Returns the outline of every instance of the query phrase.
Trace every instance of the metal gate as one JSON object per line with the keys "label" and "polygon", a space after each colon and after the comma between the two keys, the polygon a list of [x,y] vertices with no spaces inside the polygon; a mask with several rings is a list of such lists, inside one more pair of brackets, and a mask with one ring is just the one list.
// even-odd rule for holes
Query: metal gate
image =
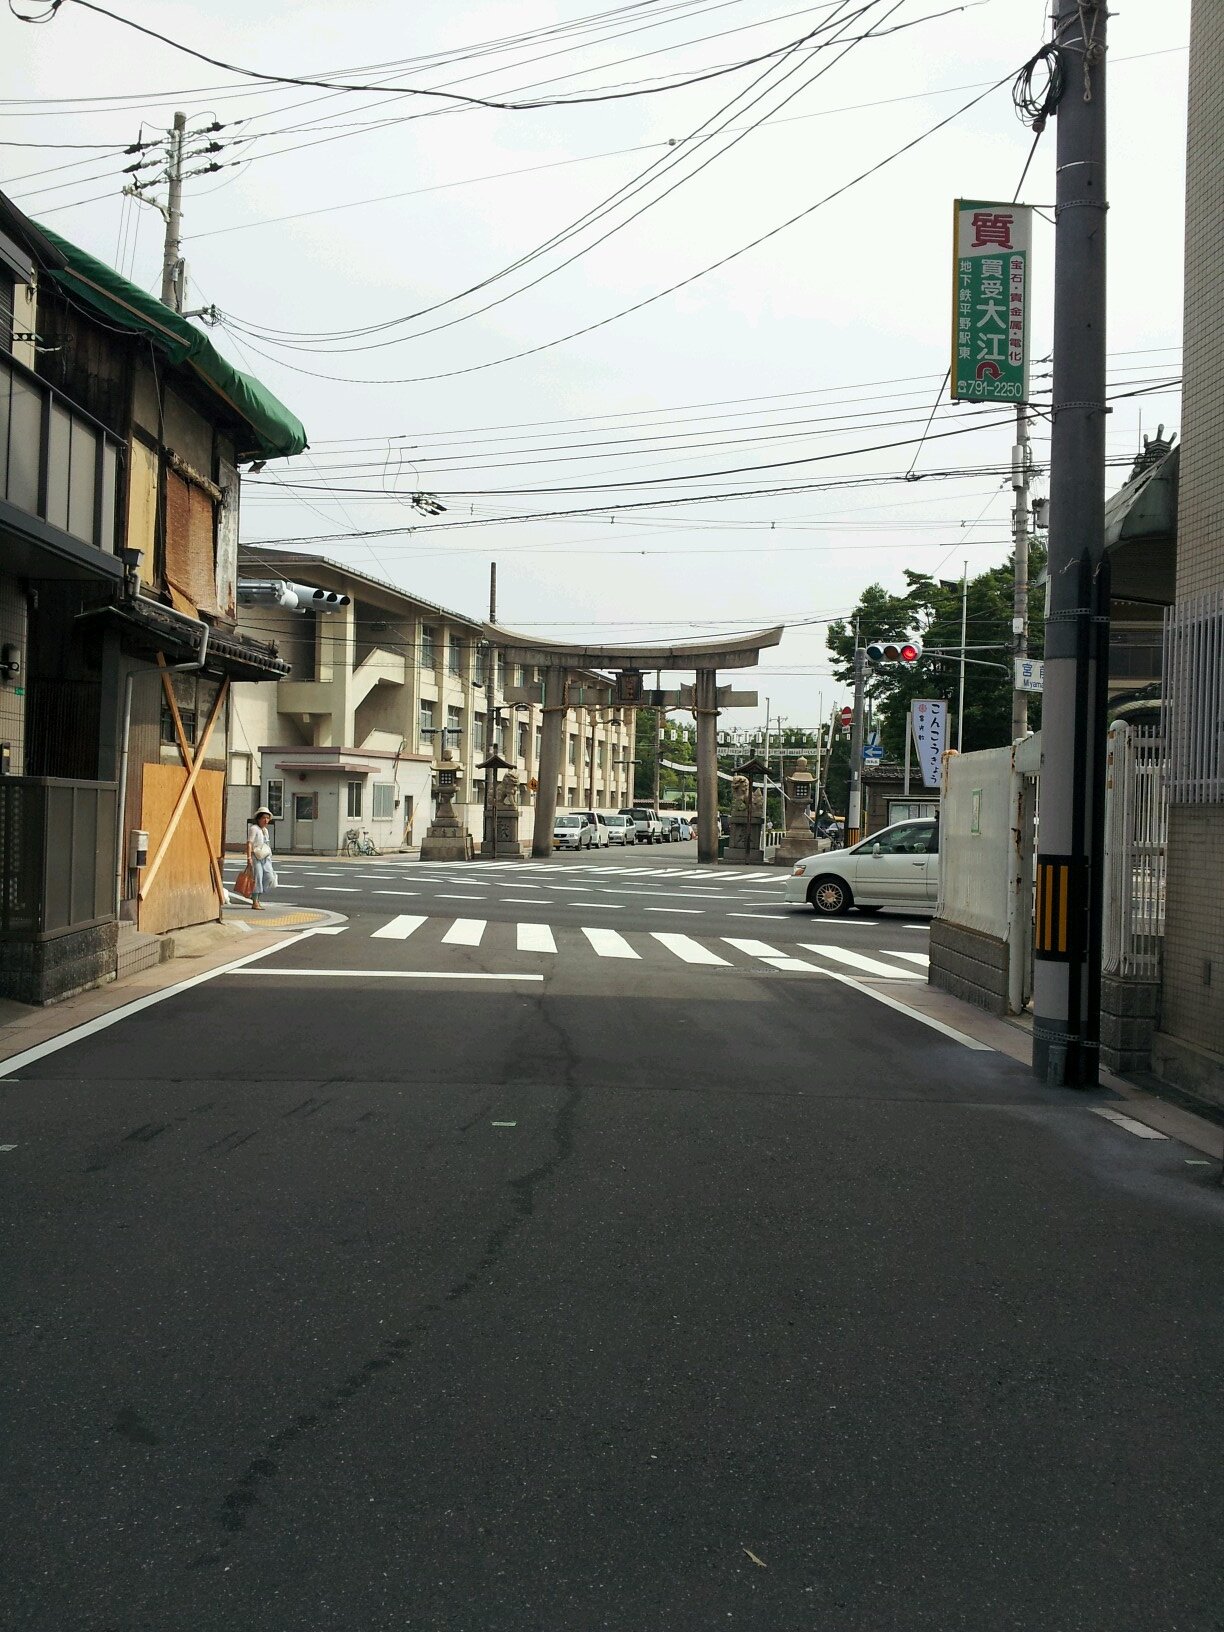
{"label": "metal gate", "polygon": [[1102,971],[1126,978],[1159,980],[1164,935],[1168,798],[1164,736],[1159,729],[1117,722],[1108,730],[1103,944]]}

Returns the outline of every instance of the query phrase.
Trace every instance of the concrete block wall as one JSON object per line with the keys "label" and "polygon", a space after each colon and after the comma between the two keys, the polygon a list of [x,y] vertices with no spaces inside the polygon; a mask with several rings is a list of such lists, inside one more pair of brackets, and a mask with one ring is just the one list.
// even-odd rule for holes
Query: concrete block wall
{"label": "concrete block wall", "polygon": [[957,997],[1001,1016],[1008,1014],[1009,948],[1005,939],[963,927],[938,917],[931,921],[929,983]]}

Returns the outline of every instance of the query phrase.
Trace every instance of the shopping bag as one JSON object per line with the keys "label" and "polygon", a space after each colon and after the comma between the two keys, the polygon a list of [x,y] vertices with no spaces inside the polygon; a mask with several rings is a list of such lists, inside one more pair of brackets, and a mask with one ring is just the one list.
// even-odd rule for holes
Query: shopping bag
{"label": "shopping bag", "polygon": [[244,867],[236,879],[233,886],[234,892],[249,899],[254,895],[254,879],[252,869],[249,865]]}

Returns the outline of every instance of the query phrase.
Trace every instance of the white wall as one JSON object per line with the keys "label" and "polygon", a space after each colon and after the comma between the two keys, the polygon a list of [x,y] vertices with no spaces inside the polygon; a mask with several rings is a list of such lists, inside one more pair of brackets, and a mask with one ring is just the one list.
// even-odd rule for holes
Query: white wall
{"label": "white wall", "polygon": [[938,917],[956,925],[1002,939],[1007,936],[1009,921],[1009,892],[1012,862],[1012,748],[1005,747],[949,757],[945,762],[940,818],[940,894]]}

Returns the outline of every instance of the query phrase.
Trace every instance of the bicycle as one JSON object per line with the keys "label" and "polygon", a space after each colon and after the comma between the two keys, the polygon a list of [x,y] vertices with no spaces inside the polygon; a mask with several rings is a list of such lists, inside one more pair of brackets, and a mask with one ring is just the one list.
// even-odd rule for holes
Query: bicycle
{"label": "bicycle", "polygon": [[344,853],[349,856],[377,856],[379,852],[374,842],[365,830],[353,828],[346,831],[344,838]]}

